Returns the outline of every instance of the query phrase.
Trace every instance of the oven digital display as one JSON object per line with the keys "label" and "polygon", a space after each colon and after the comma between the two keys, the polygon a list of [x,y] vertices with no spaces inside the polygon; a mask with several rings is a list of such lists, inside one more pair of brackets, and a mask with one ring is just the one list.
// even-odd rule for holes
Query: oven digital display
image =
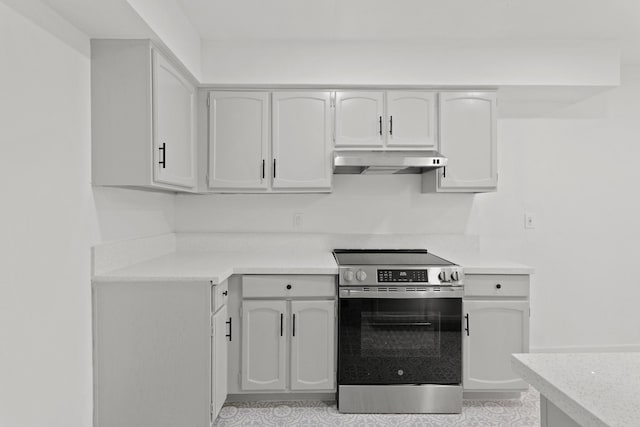
{"label": "oven digital display", "polygon": [[407,270],[393,269],[383,270],[379,269],[381,270],[377,270],[378,280],[379,283],[390,282],[428,282],[427,270]]}

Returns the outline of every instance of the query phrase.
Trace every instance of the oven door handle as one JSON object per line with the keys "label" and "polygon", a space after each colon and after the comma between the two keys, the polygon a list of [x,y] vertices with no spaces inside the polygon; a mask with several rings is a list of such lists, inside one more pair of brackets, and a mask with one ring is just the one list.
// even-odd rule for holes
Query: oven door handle
{"label": "oven door handle", "polygon": [[356,289],[340,289],[339,294],[339,298],[363,298],[386,299],[415,299],[438,298],[462,298],[464,294],[463,289],[458,289],[434,291],[380,291],[382,292]]}
{"label": "oven door handle", "polygon": [[373,322],[369,324],[374,327],[377,326],[427,326],[432,326],[432,322]]}

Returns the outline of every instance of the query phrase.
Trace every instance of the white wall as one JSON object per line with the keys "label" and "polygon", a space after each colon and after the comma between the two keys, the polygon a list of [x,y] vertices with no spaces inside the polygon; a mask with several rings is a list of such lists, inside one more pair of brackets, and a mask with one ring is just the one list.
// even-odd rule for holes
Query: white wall
{"label": "white wall", "polygon": [[0,2],[0,129],[2,200],[0,215],[0,391],[0,426],[35,426],[86,427],[92,423],[90,246],[102,241],[162,233],[173,230],[173,196],[139,192],[132,195],[124,190],[96,190],[95,199],[90,183],[90,80],[89,39],[38,2],[24,0],[22,13],[33,13],[39,26]]}
{"label": "white wall", "polygon": [[440,41],[436,43],[404,41],[275,41],[271,40],[249,41],[219,41],[205,40],[202,44],[202,82],[208,84],[254,84],[371,85],[414,85],[503,86],[614,86],[619,83],[620,49],[608,43],[555,41],[541,43],[521,41],[510,42]]}
{"label": "white wall", "polygon": [[[622,86],[557,114],[558,118],[499,120],[499,192],[475,195],[420,194],[419,176],[334,176],[334,193],[319,195],[241,195],[177,196],[176,231],[238,231],[372,233],[459,233],[478,234],[484,250],[536,267],[532,291],[531,343],[533,348],[590,347],[640,345],[640,311],[636,309],[640,296],[640,286],[632,269],[639,255],[640,225],[640,201],[637,195],[640,170],[637,166],[640,155],[640,66],[624,68]],[[534,230],[524,230],[524,212],[536,213],[538,225]],[[303,224],[296,228],[293,223],[294,213],[303,213]]]}
{"label": "white wall", "polygon": [[193,26],[176,0],[126,0],[135,11],[147,24],[167,47],[197,79],[201,80],[201,41],[200,36]]}
{"label": "white wall", "polygon": [[[366,176],[334,175],[333,180],[333,192],[329,194],[279,194],[247,195],[237,194],[202,196],[177,195],[176,227],[179,232],[205,231],[214,232],[319,232],[342,233],[450,233],[464,233],[474,196],[469,194],[420,194],[420,175],[400,175],[392,176],[370,175]],[[294,214],[302,214],[302,224],[295,227],[293,218]]]}
{"label": "white wall", "polygon": [[[502,120],[499,125],[500,189],[493,200],[476,201],[472,210],[469,231],[481,234],[483,246],[491,251],[516,257],[536,267],[535,283],[532,292],[532,346],[541,348],[611,346],[640,345],[640,311],[636,308],[640,297],[640,287],[633,268],[638,261],[640,234],[640,200],[638,196],[640,145],[640,66],[623,67],[622,86],[561,114],[570,118],[519,120]],[[524,230],[523,225],[525,211],[537,214],[538,226],[533,230]]]}
{"label": "white wall", "polygon": [[174,232],[175,220],[174,194],[103,187],[94,187],[93,192],[93,199],[97,232],[96,242],[117,241]]}

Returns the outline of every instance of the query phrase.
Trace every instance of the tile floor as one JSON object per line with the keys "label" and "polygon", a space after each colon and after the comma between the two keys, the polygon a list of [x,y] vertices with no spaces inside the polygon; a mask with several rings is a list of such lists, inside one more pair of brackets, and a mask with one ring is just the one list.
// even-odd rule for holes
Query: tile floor
{"label": "tile floor", "polygon": [[520,399],[502,400],[464,400],[462,414],[448,415],[402,414],[341,414],[337,412],[335,402],[311,401],[277,402],[256,402],[228,403],[223,407],[215,425],[220,427],[235,426],[335,426],[406,426],[440,427],[445,426],[500,427],[528,427],[539,426],[539,394],[531,388],[527,393],[523,393]]}

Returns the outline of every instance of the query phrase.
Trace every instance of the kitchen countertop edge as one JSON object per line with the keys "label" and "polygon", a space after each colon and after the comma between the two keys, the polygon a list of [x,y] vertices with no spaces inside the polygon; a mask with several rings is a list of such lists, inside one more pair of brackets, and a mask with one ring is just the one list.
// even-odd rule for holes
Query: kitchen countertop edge
{"label": "kitchen countertop edge", "polygon": [[[307,253],[298,258],[290,253],[280,255],[236,252],[227,253],[215,252],[193,253],[175,252],[173,253],[115,270],[92,276],[92,283],[135,282],[193,282],[204,281],[219,284],[233,275],[254,274],[277,275],[297,274],[302,275],[338,275],[338,267],[330,252]],[[463,267],[466,275],[484,275],[529,275],[534,273],[534,269],[528,266],[506,261],[480,259],[480,262],[469,259],[452,260]]]}
{"label": "kitchen countertop edge", "polygon": [[591,410],[587,408],[563,391],[559,385],[553,383],[529,365],[525,359],[537,354],[512,354],[511,362],[513,370],[550,401],[580,425],[597,426],[605,427],[609,425]]}

